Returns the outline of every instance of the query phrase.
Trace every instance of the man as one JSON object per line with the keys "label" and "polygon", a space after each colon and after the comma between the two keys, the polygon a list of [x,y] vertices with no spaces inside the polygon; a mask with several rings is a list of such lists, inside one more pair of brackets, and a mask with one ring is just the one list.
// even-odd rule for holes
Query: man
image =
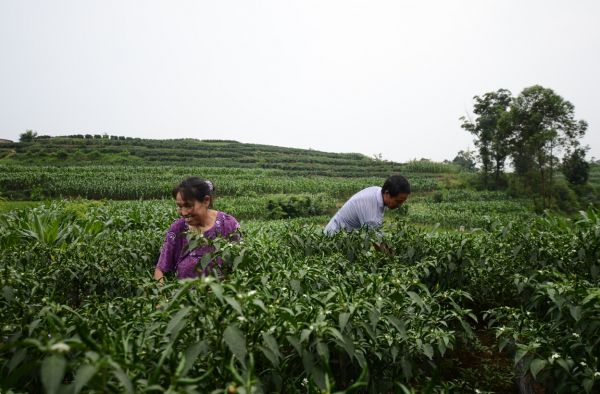
{"label": "man", "polygon": [[384,208],[395,209],[404,203],[411,192],[409,183],[407,179],[400,175],[392,175],[387,179],[382,187],[375,186],[364,189],[352,196],[340,209],[329,222],[324,230],[326,234],[331,235],[336,233],[341,230],[350,231],[360,228],[364,226],[375,229],[379,228],[383,224]]}

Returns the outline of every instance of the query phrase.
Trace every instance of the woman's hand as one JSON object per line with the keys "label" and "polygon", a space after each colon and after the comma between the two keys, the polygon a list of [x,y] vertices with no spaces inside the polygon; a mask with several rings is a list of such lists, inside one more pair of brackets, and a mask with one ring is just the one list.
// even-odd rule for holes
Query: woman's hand
{"label": "woman's hand", "polygon": [[164,274],[158,267],[155,269],[154,276],[153,276],[155,280],[159,281],[160,284],[164,284]]}

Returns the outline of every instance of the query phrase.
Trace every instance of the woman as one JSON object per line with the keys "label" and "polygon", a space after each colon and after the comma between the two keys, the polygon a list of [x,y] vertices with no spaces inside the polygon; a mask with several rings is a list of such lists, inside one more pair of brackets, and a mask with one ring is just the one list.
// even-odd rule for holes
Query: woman
{"label": "woman", "polygon": [[187,235],[195,233],[209,239],[214,239],[218,236],[238,241],[240,237],[238,230],[240,225],[235,218],[225,213],[212,209],[212,205],[214,189],[211,182],[195,177],[189,177],[173,189],[173,196],[176,201],[178,213],[181,217],[172,224],[167,232],[153,278],[162,281],[165,272],[176,271],[178,279],[193,278],[199,275],[205,276],[213,271],[214,265],[220,266],[222,261],[218,258],[210,262],[203,270],[200,264],[200,260],[205,254],[214,252],[214,247],[207,245],[200,245],[192,250],[188,250],[189,241]]}

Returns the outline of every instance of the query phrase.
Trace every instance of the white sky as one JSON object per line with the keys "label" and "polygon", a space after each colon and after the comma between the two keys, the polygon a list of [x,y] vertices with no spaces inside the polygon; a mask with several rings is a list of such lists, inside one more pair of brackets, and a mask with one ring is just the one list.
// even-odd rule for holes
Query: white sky
{"label": "white sky", "polygon": [[473,148],[472,136],[461,128],[459,118],[472,110],[473,96],[506,87],[515,95],[535,83],[551,89],[575,105],[576,117],[590,122],[584,142],[592,147],[588,156],[600,157],[600,1],[596,0],[464,0],[391,0],[203,1],[97,0],[0,0],[0,137],[15,140],[28,128],[45,135],[86,134],[108,134],[161,139],[172,138],[224,139],[335,152],[358,152],[370,156],[381,153],[385,159],[403,162],[415,158],[452,159],[460,149]]}

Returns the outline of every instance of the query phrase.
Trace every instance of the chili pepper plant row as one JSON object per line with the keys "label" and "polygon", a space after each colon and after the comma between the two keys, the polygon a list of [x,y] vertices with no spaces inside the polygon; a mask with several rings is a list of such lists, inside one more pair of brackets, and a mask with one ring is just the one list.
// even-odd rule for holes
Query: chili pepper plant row
{"label": "chili pepper plant row", "polygon": [[[197,240],[214,243],[215,254],[223,257],[225,276],[180,281],[169,277],[163,286],[150,279],[165,230],[174,217],[173,209],[162,204],[121,204],[83,203],[79,206],[55,204],[0,215],[0,317],[0,389],[5,392],[290,392],[390,392],[428,389],[433,392],[490,391],[482,379],[442,378],[444,363],[458,351],[466,351],[476,339],[474,332],[485,326],[496,333],[499,347],[514,361],[516,377],[522,373],[559,392],[592,392],[599,389],[600,290],[598,286],[600,247],[600,216],[591,210],[575,221],[546,216],[535,220],[504,222],[490,218],[475,232],[424,231],[396,217],[378,234],[364,231],[325,237],[321,225],[307,224],[307,219],[243,222],[243,242]],[[389,247],[385,253],[373,245],[383,242]]]}

